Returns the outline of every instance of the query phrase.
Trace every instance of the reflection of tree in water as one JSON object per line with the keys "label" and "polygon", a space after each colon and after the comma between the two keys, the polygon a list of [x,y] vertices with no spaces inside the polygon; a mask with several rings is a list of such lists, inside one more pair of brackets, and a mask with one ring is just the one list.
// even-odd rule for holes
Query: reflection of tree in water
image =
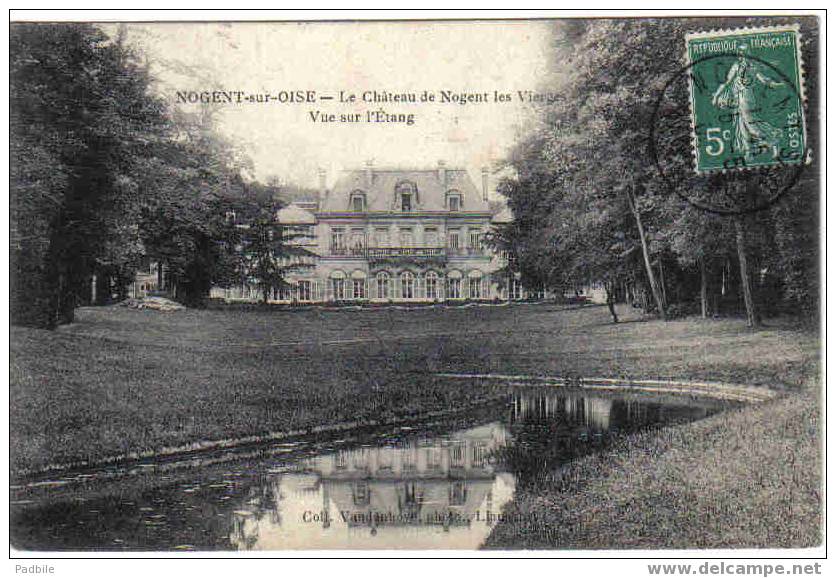
{"label": "reflection of tree in water", "polygon": [[235,545],[238,549],[250,550],[258,543],[259,537],[258,525],[254,525],[252,529],[248,528],[245,523],[245,517],[240,515],[234,515],[232,521],[232,529],[230,539],[231,543]]}
{"label": "reflection of tree in water", "polygon": [[[668,419],[660,404],[618,399],[557,395],[552,392],[515,394],[508,421],[511,432],[511,442],[506,446],[497,450],[496,458],[503,468],[516,476],[518,487],[536,485],[548,478],[555,469],[578,458],[599,450],[612,440],[611,433],[635,431]],[[682,418],[691,415],[694,408],[685,408]]]}
{"label": "reflection of tree in water", "polygon": [[272,480],[268,477],[261,475],[256,476],[258,482],[249,488],[246,498],[240,502],[231,514],[231,527],[229,531],[229,541],[234,549],[242,550],[250,550],[256,547],[261,537],[261,527],[277,524],[281,524],[281,517],[279,502],[282,498],[281,491],[281,478]]}
{"label": "reflection of tree in water", "polygon": [[278,501],[282,498],[280,484],[275,482],[269,475],[263,474],[257,476],[256,484],[250,487],[244,503],[248,509],[244,510],[239,509],[233,512],[230,541],[239,548],[251,549],[259,541],[258,524],[252,525],[256,530],[248,529],[247,519],[259,522],[268,517],[271,524],[281,524],[282,520],[281,511],[277,506]]}
{"label": "reflection of tree in water", "polygon": [[533,424],[513,430],[513,442],[508,446],[499,450],[496,457],[503,467],[517,478],[517,488],[523,488],[537,484],[548,476],[552,470],[576,458],[591,452],[594,447],[599,447],[602,443],[602,436],[595,436],[583,440],[573,436],[565,431],[565,427],[558,423]]}

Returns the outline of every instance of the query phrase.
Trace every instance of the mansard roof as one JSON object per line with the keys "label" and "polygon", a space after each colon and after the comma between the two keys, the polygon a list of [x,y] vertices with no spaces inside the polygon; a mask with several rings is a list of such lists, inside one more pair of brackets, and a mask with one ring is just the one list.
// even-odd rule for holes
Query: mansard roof
{"label": "mansard roof", "polygon": [[414,186],[417,196],[413,201],[414,210],[418,212],[447,211],[446,200],[447,193],[455,191],[461,194],[461,212],[490,212],[489,203],[483,200],[481,192],[475,186],[467,171],[461,168],[403,169],[392,169],[375,168],[344,171],[324,200],[320,211],[325,212],[343,212],[350,211],[351,196],[356,192],[365,194],[366,210],[370,212],[383,212],[398,211],[399,199],[395,190],[404,183]]}
{"label": "mansard roof", "polygon": [[503,204],[503,206],[495,213],[491,219],[492,223],[501,224],[505,224],[513,222],[513,214],[509,206]]}
{"label": "mansard roof", "polygon": [[304,225],[316,223],[316,218],[312,213],[299,206],[294,203],[292,203],[279,210],[276,214],[276,221],[283,224]]}

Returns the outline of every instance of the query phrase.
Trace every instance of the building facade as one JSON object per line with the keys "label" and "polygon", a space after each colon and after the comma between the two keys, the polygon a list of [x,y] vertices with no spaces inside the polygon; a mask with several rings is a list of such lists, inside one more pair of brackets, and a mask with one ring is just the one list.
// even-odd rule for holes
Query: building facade
{"label": "building facade", "polygon": [[[508,299],[521,299],[527,296],[516,278],[507,284],[496,278],[495,274],[505,263],[485,242],[493,223],[508,217],[508,211],[492,212],[488,197],[489,172],[483,169],[481,188],[475,185],[465,169],[448,167],[443,163],[432,169],[399,169],[377,168],[368,163],[361,169],[344,171],[330,190],[325,187],[325,174],[320,172],[320,198],[295,201],[278,212],[276,217],[281,226],[305,235],[300,242],[318,256],[307,266],[289,274],[287,279],[294,288],[276,297],[277,302],[313,303],[317,302],[400,303]],[[249,291],[214,290],[212,296],[247,300]]]}

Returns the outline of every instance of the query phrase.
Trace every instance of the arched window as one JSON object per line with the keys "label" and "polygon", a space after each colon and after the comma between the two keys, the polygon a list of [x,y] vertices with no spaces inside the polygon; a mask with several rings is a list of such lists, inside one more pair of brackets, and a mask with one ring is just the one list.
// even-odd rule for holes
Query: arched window
{"label": "arched window", "polygon": [[513,300],[517,300],[522,299],[523,292],[522,285],[521,281],[515,277],[511,279],[510,290],[510,298]]}
{"label": "arched window", "polygon": [[331,280],[333,300],[337,301],[346,300],[346,275],[341,271],[334,271],[331,275]]}
{"label": "arched window", "polygon": [[354,212],[365,212],[366,208],[366,203],[365,194],[361,191],[355,191],[351,194],[350,201],[350,210]]}
{"label": "arched window", "polygon": [[435,300],[439,298],[438,289],[438,275],[433,271],[431,271],[426,274],[425,283],[425,294],[427,299]]}
{"label": "arched window", "polygon": [[377,297],[380,299],[390,299],[390,275],[386,272],[379,272],[376,277],[377,289]]}
{"label": "arched window", "polygon": [[479,271],[471,271],[468,277],[468,289],[469,291],[468,296],[472,299],[479,299],[483,298],[482,289],[482,273]]}
{"label": "arched window", "polygon": [[300,280],[297,285],[298,289],[298,300],[307,302],[313,299],[312,285],[310,280]]}
{"label": "arched window", "polygon": [[404,299],[413,299],[415,294],[415,277],[410,271],[405,271],[400,274],[401,292],[401,297]]}
{"label": "arched window", "polygon": [[360,270],[355,270],[351,276],[352,298],[356,300],[362,300],[366,299],[366,274]]}
{"label": "arched window", "polygon": [[461,289],[462,277],[461,272],[454,270],[448,273],[447,288],[447,298],[452,299],[459,299],[463,298]]}

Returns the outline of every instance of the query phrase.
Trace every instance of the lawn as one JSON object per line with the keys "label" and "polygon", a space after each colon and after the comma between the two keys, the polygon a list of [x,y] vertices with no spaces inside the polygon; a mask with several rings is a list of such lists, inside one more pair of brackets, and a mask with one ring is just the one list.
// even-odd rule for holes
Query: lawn
{"label": "lawn", "polygon": [[607,453],[592,455],[569,464],[537,484],[517,492],[513,503],[503,511],[507,521],[497,526],[483,547],[491,549],[629,549],[804,548],[821,545],[822,468],[818,401],[812,389],[799,394],[735,411],[728,411],[694,423],[642,433],[622,440]]}
{"label": "lawn", "polygon": [[[451,411],[483,402],[495,394],[488,386],[456,385],[432,375],[436,372],[460,372],[611,377],[706,379],[769,387],[786,394],[777,400],[696,423],[629,438],[608,453],[579,461],[532,492],[520,492],[510,509],[541,521],[539,528],[500,525],[488,547],[713,546],[724,542],[692,535],[690,528],[703,527],[705,536],[747,537],[751,544],[812,544],[817,538],[819,461],[818,440],[818,335],[790,320],[770,321],[764,329],[750,332],[740,319],[659,321],[643,319],[637,311],[623,307],[619,314],[625,322],[614,326],[605,307],[567,307],[552,305],[516,305],[512,306],[406,310],[248,310],[157,312],[116,306],[80,309],[77,323],[52,332],[17,328],[11,329],[10,450],[13,479],[47,467],[178,447],[195,442],[290,431],[356,421],[402,419],[432,411]],[[751,529],[743,523],[753,515],[771,525],[782,517],[793,520],[770,532],[766,526]],[[669,530],[680,525],[689,529],[672,535]]]}
{"label": "lawn", "polygon": [[752,333],[738,320],[646,321],[627,307],[621,312],[628,322],[613,326],[604,307],[571,308],[542,305],[517,306],[408,310],[190,311],[164,313],[116,306],[80,309],[77,323],[52,332],[13,328],[11,336],[11,459],[13,471],[40,469],[49,465],[96,460],[109,456],[164,449],[193,442],[301,429],[326,424],[368,419],[387,419],[479,402],[491,393],[484,388],[453,387],[431,374],[444,371],[603,376],[700,378],[797,389],[817,370],[818,337],[785,321]]}

